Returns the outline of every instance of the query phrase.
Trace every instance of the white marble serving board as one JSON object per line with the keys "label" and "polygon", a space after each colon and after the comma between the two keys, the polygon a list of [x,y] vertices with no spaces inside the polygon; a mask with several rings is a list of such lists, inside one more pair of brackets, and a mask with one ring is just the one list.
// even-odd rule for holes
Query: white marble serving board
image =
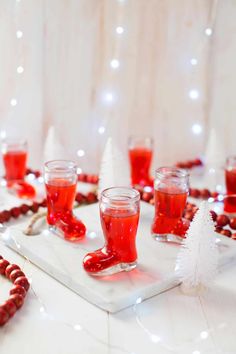
{"label": "white marble serving board", "polygon": [[[88,234],[86,239],[76,244],[68,242],[45,229],[39,236],[30,237],[24,235],[22,231],[24,230],[28,220],[20,223],[16,226],[11,226],[3,233],[3,238],[8,246],[17,252],[29,258],[31,262],[88,301],[109,312],[116,312],[135,303],[138,298],[146,299],[177,285],[178,281],[174,272],[176,257],[179,247],[178,245],[161,243],[153,240],[150,234],[150,227],[154,211],[153,206],[142,202],[140,222],[137,236],[138,264],[137,268],[130,272],[125,272],[110,276],[99,278],[88,275],[84,270],[82,265],[82,261],[87,252],[95,250],[103,246],[104,241],[100,226],[99,212],[97,203],[89,206],[85,206],[76,210],[76,214],[84,221],[88,229]],[[220,237],[221,262],[225,263],[236,255],[236,242],[226,237]]]}

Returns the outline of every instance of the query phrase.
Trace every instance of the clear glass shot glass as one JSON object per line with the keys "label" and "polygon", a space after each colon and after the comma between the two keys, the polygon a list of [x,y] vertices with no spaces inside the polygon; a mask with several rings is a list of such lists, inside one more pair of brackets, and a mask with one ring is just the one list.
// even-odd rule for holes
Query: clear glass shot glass
{"label": "clear glass shot glass", "polygon": [[5,178],[8,186],[16,182],[23,181],[25,177],[26,170],[27,156],[27,144],[26,140],[18,138],[8,138],[3,141],[1,147],[2,154],[3,158],[3,162],[5,170]]}
{"label": "clear glass shot glass", "polygon": [[73,215],[73,206],[76,194],[77,178],[77,166],[73,161],[63,160],[53,160],[45,163],[44,172],[44,176],[47,198],[47,222],[51,229],[64,236],[64,238],[70,241],[75,241],[79,240],[85,236],[86,230],[85,225]]}
{"label": "clear glass shot glass", "polygon": [[150,177],[150,169],[153,153],[153,139],[150,137],[141,137],[131,136],[128,141],[129,157],[131,173],[131,177],[132,185],[152,186],[153,182]]}
{"label": "clear glass shot glass", "polygon": [[231,156],[226,159],[225,175],[226,195],[224,199],[224,211],[227,213],[232,214],[236,214],[236,156]]}
{"label": "clear glass shot glass", "polygon": [[154,238],[159,241],[163,241],[178,242],[182,240],[189,226],[189,221],[182,218],[186,204],[189,191],[189,173],[185,170],[173,167],[161,167],[156,170],[155,174],[154,189],[155,213],[151,231]]}
{"label": "clear glass shot glass", "polygon": [[105,190],[102,192],[100,200],[100,219],[105,241],[104,247],[94,252],[87,254],[84,259],[83,264],[86,271],[94,275],[110,275],[122,271],[129,271],[135,268],[137,263],[136,237],[140,212],[140,195],[138,191],[134,189],[126,187],[114,187]]}

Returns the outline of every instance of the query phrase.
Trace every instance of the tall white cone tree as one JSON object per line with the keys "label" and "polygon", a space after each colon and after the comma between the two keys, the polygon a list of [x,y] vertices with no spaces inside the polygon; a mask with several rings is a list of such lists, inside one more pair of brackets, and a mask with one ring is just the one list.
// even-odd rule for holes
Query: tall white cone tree
{"label": "tall white cone tree", "polygon": [[214,231],[214,224],[210,212],[209,204],[204,200],[200,205],[199,209],[196,213],[181,247],[179,254],[177,258],[176,271],[182,283],[182,288],[183,292],[193,295],[201,291],[201,289],[208,287],[213,280],[217,272],[218,256],[218,251],[216,243],[216,237]]}
{"label": "tall white cone tree", "polygon": [[102,191],[107,188],[118,186],[130,186],[130,177],[129,173],[128,162],[126,158],[122,154],[115,145],[111,138],[108,138],[105,147],[101,162],[99,177],[98,192],[98,197],[100,197]]}
{"label": "tall white cone tree", "polygon": [[44,149],[43,154],[44,162],[56,159],[63,159],[65,155],[65,153],[64,149],[59,140],[56,134],[55,127],[53,126],[51,126],[48,130],[47,136],[45,140]]}

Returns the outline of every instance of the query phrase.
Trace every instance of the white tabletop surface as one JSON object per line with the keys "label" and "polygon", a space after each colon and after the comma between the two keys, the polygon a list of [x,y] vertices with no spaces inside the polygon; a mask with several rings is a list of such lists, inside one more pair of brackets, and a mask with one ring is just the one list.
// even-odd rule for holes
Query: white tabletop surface
{"label": "white tabletop surface", "polygon": [[[236,353],[236,262],[221,271],[211,289],[201,296],[191,297],[182,294],[178,287],[114,314],[109,314],[86,301],[56,281],[19,255],[0,243],[0,253],[8,260],[21,266],[26,274],[33,282],[23,307],[4,327],[0,327],[0,354],[9,354],[21,353],[28,354],[78,354],[120,354],[124,353],[135,354],[169,353],[190,354],[217,353],[231,354]],[[0,276],[0,301],[4,301],[12,284]],[[13,205],[16,200],[9,198],[2,190],[0,205],[1,210]]]}

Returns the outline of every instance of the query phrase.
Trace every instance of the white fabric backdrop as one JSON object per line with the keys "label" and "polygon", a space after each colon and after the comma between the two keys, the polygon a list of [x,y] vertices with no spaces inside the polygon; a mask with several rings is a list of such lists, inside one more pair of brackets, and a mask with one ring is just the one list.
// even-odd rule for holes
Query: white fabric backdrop
{"label": "white fabric backdrop", "polygon": [[[203,154],[210,126],[215,127],[226,148],[226,153],[236,153],[235,133],[236,129],[235,111],[236,107],[235,93],[236,83],[235,59],[236,47],[236,0],[219,0],[214,23],[211,23],[212,7],[216,2],[211,0],[19,0],[0,0],[0,122],[1,136],[15,134],[27,136],[30,147],[30,165],[37,168],[42,162],[42,148],[49,126],[55,125],[58,137],[66,148],[66,157],[75,159],[86,172],[97,172],[102,149],[108,136],[114,136],[122,148],[126,149],[127,137],[131,134],[152,134],[155,140],[155,161],[152,167],[196,157]],[[198,90],[200,96],[195,100],[189,99],[189,92],[192,88]],[[194,134],[191,129],[195,123],[202,127],[201,134]],[[118,59],[121,65],[116,69],[110,68],[111,59]],[[204,29],[210,25],[214,26],[212,36],[206,36]],[[189,60],[194,57],[198,59],[198,65],[192,66]],[[84,150],[85,155],[79,158],[76,153],[78,149]],[[117,26],[122,26],[125,31],[120,34],[116,32]],[[23,73],[17,73],[17,66],[25,68]],[[20,30],[24,35],[18,39],[15,33]],[[99,135],[98,128],[104,126],[105,132]],[[16,106],[11,105],[12,97],[17,100]]]}

